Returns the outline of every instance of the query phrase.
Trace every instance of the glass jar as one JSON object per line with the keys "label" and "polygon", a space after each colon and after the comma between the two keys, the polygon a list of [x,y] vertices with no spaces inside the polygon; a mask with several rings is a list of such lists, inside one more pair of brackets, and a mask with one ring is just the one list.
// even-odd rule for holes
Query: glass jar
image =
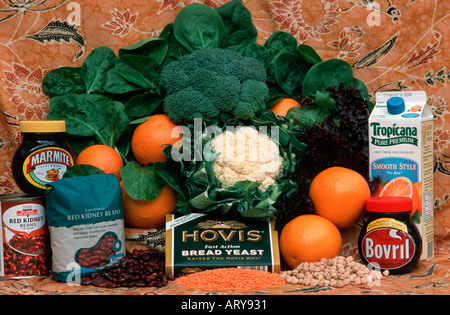
{"label": "glass jar", "polygon": [[65,121],[21,121],[19,128],[24,140],[15,153],[12,162],[12,172],[16,183],[23,192],[33,194],[43,194],[47,189],[46,184],[54,181],[60,179],[68,168],[73,165],[73,158],[69,152],[69,148],[60,140],[65,130]]}
{"label": "glass jar", "polygon": [[412,203],[412,199],[407,197],[371,197],[366,200],[367,221],[359,234],[358,247],[361,258],[368,267],[370,269],[388,270],[390,274],[401,274],[409,272],[416,266],[421,255],[422,249],[422,243],[420,234],[417,228],[411,219]]}

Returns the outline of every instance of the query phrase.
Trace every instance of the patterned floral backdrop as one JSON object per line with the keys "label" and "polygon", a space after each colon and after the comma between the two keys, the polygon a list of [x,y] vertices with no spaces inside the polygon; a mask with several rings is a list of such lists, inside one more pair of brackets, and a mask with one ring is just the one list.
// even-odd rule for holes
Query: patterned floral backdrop
{"label": "patterned floral backdrop", "polygon": [[[449,37],[450,31],[450,0],[242,0],[251,12],[262,44],[274,31],[282,30],[293,34],[299,42],[313,46],[323,58],[342,58],[352,65],[356,76],[366,83],[372,96],[378,91],[397,90],[425,90],[434,116],[435,184],[435,217],[436,237],[440,245],[438,251],[450,251],[450,116],[448,104],[450,93],[448,86],[450,79]],[[80,66],[85,58],[97,46],[108,46],[115,50],[145,38],[157,37],[165,25],[173,21],[176,14],[182,7],[195,2],[217,7],[229,1],[223,0],[149,0],[145,1],[55,0],[10,0],[0,2],[0,106],[1,110],[0,155],[0,195],[19,191],[13,180],[10,169],[11,159],[21,140],[18,130],[18,121],[44,119],[48,111],[49,98],[42,93],[41,82],[48,71],[61,66]]]}

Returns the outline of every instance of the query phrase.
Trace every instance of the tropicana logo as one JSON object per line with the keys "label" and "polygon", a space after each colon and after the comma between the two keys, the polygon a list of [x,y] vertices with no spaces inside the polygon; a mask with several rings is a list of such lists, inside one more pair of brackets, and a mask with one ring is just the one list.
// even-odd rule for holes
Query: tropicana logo
{"label": "tropicana logo", "polygon": [[[372,130],[372,138],[371,143],[377,146],[389,146],[401,144],[410,144],[418,146],[418,141],[417,136],[418,132],[416,127],[409,127],[397,126],[397,124],[393,124],[392,126],[383,126],[378,122],[371,122],[370,126]],[[385,137],[388,139],[375,138],[381,136]]]}

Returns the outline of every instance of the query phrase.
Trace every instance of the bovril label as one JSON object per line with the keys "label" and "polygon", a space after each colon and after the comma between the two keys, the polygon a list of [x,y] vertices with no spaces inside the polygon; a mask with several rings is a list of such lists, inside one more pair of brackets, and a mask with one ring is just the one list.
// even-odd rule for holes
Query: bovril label
{"label": "bovril label", "polygon": [[246,219],[242,217],[232,219],[202,214],[192,214],[183,216],[167,215],[166,220],[166,274],[179,275],[212,268],[237,267],[264,270],[274,272],[279,272],[278,234],[274,229],[274,221],[268,222],[252,219]]}
{"label": "bovril label", "polygon": [[364,258],[372,265],[382,269],[392,270],[401,268],[408,264],[413,258],[415,254],[416,248],[414,241],[411,236],[407,233],[407,227],[402,223],[392,219],[384,218],[373,221],[369,225],[366,231],[368,231],[362,240],[361,245]]}

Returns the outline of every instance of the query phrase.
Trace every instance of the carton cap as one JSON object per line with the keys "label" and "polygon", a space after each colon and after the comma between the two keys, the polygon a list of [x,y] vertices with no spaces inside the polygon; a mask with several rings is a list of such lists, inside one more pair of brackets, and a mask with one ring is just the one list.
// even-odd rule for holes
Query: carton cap
{"label": "carton cap", "polygon": [[387,109],[389,113],[389,114],[394,115],[400,114],[404,112],[405,110],[405,103],[402,97],[393,97],[387,100]]}

